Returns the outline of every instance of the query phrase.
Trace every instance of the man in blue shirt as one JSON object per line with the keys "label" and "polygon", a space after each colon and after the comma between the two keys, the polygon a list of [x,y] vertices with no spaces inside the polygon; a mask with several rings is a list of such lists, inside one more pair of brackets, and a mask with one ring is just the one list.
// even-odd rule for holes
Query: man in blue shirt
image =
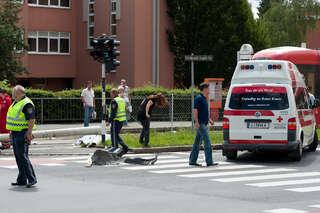
{"label": "man in blue shirt", "polygon": [[209,118],[209,108],[208,103],[206,99],[206,95],[207,97],[209,93],[209,84],[205,83],[201,83],[200,86],[200,92],[201,92],[196,98],[194,104],[194,111],[193,109],[195,125],[196,131],[197,129],[196,135],[192,149],[189,159],[189,165],[197,166],[201,166],[203,165],[197,163],[197,161],[199,153],[200,146],[202,142],[202,140],[204,140],[204,144],[205,158],[207,166],[210,166],[217,165],[217,163],[214,163],[212,159],[212,151],[210,139],[207,128],[209,121],[211,125],[213,125],[213,121]]}

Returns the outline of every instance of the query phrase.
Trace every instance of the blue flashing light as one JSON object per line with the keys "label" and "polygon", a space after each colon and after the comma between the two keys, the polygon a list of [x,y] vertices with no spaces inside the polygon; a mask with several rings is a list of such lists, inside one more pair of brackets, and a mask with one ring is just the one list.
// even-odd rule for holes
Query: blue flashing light
{"label": "blue flashing light", "polygon": [[254,65],[250,65],[250,69],[253,70],[254,69]]}
{"label": "blue flashing light", "polygon": [[272,65],[268,65],[268,69],[272,69],[274,67]]}

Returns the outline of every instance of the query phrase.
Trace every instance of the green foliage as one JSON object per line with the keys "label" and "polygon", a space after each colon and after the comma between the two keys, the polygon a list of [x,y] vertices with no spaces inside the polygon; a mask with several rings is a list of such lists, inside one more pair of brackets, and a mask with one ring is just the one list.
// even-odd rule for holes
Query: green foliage
{"label": "green foliage", "polygon": [[225,83],[228,84],[234,71],[237,61],[236,53],[244,43],[251,43],[257,51],[269,47],[269,39],[265,32],[258,23],[254,20],[250,5],[246,0],[231,0],[227,1],[215,0],[167,0],[168,10],[168,14],[172,21],[173,25],[173,29],[167,30],[170,49],[174,53],[175,71],[175,85],[179,87],[190,87],[190,63],[184,61],[184,56],[192,53],[199,55],[213,55],[214,62],[201,62],[195,64],[195,83],[198,84],[202,82],[204,78],[213,77],[218,77],[225,78]]}
{"label": "green foliage", "polygon": [[284,0],[261,0],[260,2],[260,6],[256,9],[258,9],[258,16],[260,17],[262,16],[270,9],[272,1],[273,2],[277,2],[279,3],[283,1]]}
{"label": "green foliage", "polygon": [[19,14],[22,8],[21,4],[14,0],[5,0],[0,3],[1,4],[0,11],[0,65],[0,79],[7,79],[11,82],[15,80],[15,75],[25,73],[27,73],[26,69],[22,65],[21,58],[22,54],[17,51],[20,50],[27,49],[27,45],[24,40],[24,34],[23,27],[19,25],[20,18],[18,14]]}
{"label": "green foliage", "polygon": [[316,29],[316,25],[318,18],[320,10],[320,3],[316,0],[281,0],[277,1],[271,1],[269,9],[265,11],[259,19],[259,22],[263,24],[268,32],[272,47],[291,45],[289,46],[300,46],[300,43],[306,40],[307,33]]}
{"label": "green foliage", "polygon": [[4,80],[0,81],[0,88],[9,88],[9,84],[8,80]]}

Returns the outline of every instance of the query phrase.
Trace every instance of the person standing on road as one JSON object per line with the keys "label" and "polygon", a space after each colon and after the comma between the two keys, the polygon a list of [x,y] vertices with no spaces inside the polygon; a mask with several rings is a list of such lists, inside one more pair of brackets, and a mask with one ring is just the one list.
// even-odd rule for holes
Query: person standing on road
{"label": "person standing on road", "polygon": [[81,99],[83,103],[84,107],[84,127],[88,127],[90,122],[90,119],[92,115],[94,108],[95,110],[95,105],[94,92],[92,88],[92,83],[93,82],[89,81],[87,83],[87,88],[82,91],[81,95]]}
{"label": "person standing on road", "polygon": [[189,159],[189,165],[199,166],[203,166],[202,165],[197,163],[197,161],[199,153],[200,146],[202,142],[202,140],[204,140],[204,144],[205,158],[207,166],[210,166],[217,165],[217,163],[214,163],[212,159],[212,151],[210,139],[209,134],[207,128],[209,121],[211,125],[213,125],[213,121],[209,118],[209,108],[208,103],[206,97],[209,93],[209,84],[205,83],[201,83],[200,86],[200,93],[196,98],[194,104],[194,110],[193,110],[195,126],[196,130],[196,135],[192,149]]}
{"label": "person standing on road", "polygon": [[160,93],[159,93],[155,95],[151,95],[144,99],[141,104],[139,110],[137,114],[137,120],[141,122],[143,128],[141,133],[140,136],[139,143],[144,144],[144,148],[149,146],[150,126],[150,122],[152,111],[155,105],[156,107],[162,108],[168,105],[169,105],[169,103],[164,95]]}
{"label": "person standing on road", "polygon": [[123,141],[119,135],[123,125],[123,122],[126,120],[125,103],[124,99],[118,96],[118,92],[117,89],[113,88],[110,92],[111,102],[109,106],[109,111],[108,115],[109,115],[108,121],[105,126],[110,126],[111,123],[110,132],[111,136],[112,148],[107,151],[111,152],[117,149],[118,147],[119,142],[123,149],[123,153],[127,153],[129,149],[128,147]]}
{"label": "person standing on road", "polygon": [[19,172],[16,182],[11,183],[12,186],[19,186],[26,185],[27,188],[29,188],[37,183],[36,176],[32,165],[30,161],[28,156],[29,146],[33,138],[32,134],[32,130],[36,128],[35,121],[35,107],[32,101],[26,95],[25,89],[21,85],[17,85],[17,86],[13,88],[12,94],[14,101],[8,110],[6,124],[6,128],[11,131],[10,137],[12,138],[13,149],[15,157]]}
{"label": "person standing on road", "polygon": [[[6,129],[6,122],[7,114],[8,110],[12,103],[12,101],[9,95],[5,89],[0,89],[0,134],[6,134],[11,132]],[[10,141],[1,141],[2,145],[2,148],[10,148]]]}
{"label": "person standing on road", "polygon": [[123,95],[125,100],[128,100],[128,109],[126,115],[126,119],[125,124],[127,124],[130,119],[130,114],[132,111],[131,99],[130,92],[130,88],[128,87],[125,79],[122,79],[120,82],[120,87],[121,85],[124,89],[124,93]]}

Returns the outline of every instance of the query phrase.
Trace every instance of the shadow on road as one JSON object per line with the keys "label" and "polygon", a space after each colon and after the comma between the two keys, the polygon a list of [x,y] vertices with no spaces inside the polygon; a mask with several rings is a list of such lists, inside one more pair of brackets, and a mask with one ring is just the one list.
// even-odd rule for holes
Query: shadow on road
{"label": "shadow on road", "polygon": [[25,186],[20,186],[16,187],[10,187],[8,190],[16,192],[26,192],[24,193],[38,192],[39,190],[39,188],[37,187],[26,188]]}
{"label": "shadow on road", "polygon": [[263,163],[274,164],[279,165],[284,164],[288,165],[289,162],[291,166],[300,167],[304,167],[311,164],[316,161],[316,158],[320,156],[320,151],[313,152],[305,151],[304,150],[303,155],[301,161],[297,161],[297,162],[293,161],[288,158],[288,154],[286,152],[264,151],[259,151],[255,152],[239,152],[238,154],[238,158],[235,160],[229,160],[230,162],[247,163]]}

